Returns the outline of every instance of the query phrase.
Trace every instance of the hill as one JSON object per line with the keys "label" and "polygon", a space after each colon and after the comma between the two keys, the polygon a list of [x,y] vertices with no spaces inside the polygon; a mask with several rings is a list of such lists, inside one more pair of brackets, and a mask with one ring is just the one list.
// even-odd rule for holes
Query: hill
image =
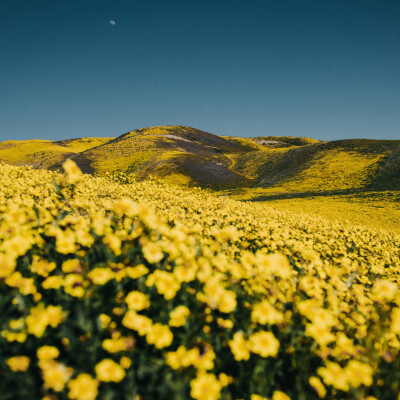
{"label": "hill", "polygon": [[241,195],[249,199],[255,196],[282,197],[327,193],[336,194],[369,190],[400,190],[400,141],[355,139],[324,142],[309,138],[269,136],[244,138],[216,135],[185,126],[159,126],[134,130],[115,138],[86,138],[66,140],[55,142],[43,140],[7,141],[0,143],[0,161],[15,165],[28,165],[38,168],[60,169],[65,158],[72,158],[85,173],[102,175],[122,172],[134,175],[136,179],[143,179],[151,175],[189,186],[211,187],[215,189],[235,189],[239,187]]}
{"label": "hill", "polygon": [[336,192],[378,189],[384,189],[389,190],[400,189],[400,141],[380,140],[367,140],[356,139],[313,143],[305,145],[280,148],[269,148],[238,155],[235,159],[234,170],[247,176],[251,176],[256,182],[255,187],[265,189],[258,192],[272,195],[278,195],[292,193],[307,193]]}
{"label": "hill", "polygon": [[[192,128],[181,126],[160,126],[138,129],[127,133],[97,147],[83,151],[72,158],[84,172],[100,174],[123,172],[134,174],[137,179],[142,179],[150,175],[157,176],[180,184],[217,188],[247,185],[252,180],[233,170],[231,156],[235,154],[245,153],[250,150],[244,145],[230,141],[225,138]],[[60,169],[62,162],[52,166],[52,169]]]}
{"label": "hill", "polygon": [[110,138],[79,138],[59,141],[41,140],[31,140],[19,141],[9,140],[0,143],[0,161],[14,165],[28,165],[37,168],[48,168],[54,164],[65,159],[90,148],[98,146],[110,140]]}

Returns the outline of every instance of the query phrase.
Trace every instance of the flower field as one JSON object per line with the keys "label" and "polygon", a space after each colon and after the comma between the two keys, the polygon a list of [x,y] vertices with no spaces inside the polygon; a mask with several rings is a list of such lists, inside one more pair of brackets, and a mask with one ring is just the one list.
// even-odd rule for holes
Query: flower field
{"label": "flower field", "polygon": [[400,237],[393,233],[341,224],[279,211],[266,205],[239,202],[198,189],[183,189],[155,180],[136,182],[125,176],[95,177],[84,175],[70,159],[64,165],[66,174],[0,164],[0,399],[72,399],[79,400],[194,399],[305,400],[323,399],[400,400]]}

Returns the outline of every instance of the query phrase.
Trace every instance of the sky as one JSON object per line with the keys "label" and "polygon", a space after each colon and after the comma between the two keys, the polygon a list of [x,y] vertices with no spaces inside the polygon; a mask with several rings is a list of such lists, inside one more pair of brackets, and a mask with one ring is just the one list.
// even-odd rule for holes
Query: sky
{"label": "sky", "polygon": [[81,137],[114,137],[138,128],[160,125],[185,125],[217,134],[247,137],[274,135],[306,136],[322,140],[333,140],[349,138],[400,139],[400,0],[90,0],[0,0],[0,140],[48,139],[53,140]]}

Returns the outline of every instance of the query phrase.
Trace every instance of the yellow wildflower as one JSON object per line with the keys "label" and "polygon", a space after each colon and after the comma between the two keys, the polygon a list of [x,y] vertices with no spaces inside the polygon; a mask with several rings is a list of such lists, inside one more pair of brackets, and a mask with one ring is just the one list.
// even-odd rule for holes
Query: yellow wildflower
{"label": "yellow wildflower", "polygon": [[31,271],[41,276],[46,277],[48,276],[50,272],[56,268],[56,263],[54,262],[48,262],[48,261],[44,259],[40,259],[38,256],[34,256],[32,261],[31,268],[30,266]]}
{"label": "yellow wildflower", "polygon": [[196,276],[197,269],[196,265],[187,262],[185,265],[181,265],[176,267],[173,272],[174,276],[176,277],[179,282],[189,282],[194,280]]}
{"label": "yellow wildflower", "polygon": [[282,313],[278,311],[266,300],[260,303],[256,304],[253,309],[251,314],[251,318],[252,322],[257,322],[264,325],[267,324],[272,324],[270,325],[282,323],[284,321],[284,317]]}
{"label": "yellow wildflower", "polygon": [[81,270],[80,260],[78,259],[70,259],[68,260],[63,262],[62,267],[61,267],[63,272],[66,273],[73,273],[80,272]]}
{"label": "yellow wildflower", "polygon": [[37,337],[41,337],[45,331],[48,324],[48,316],[45,309],[43,304],[41,304],[36,307],[31,308],[30,313],[26,319],[27,330],[29,334],[33,334]]}
{"label": "yellow wildflower", "polygon": [[94,268],[93,270],[89,272],[87,276],[94,284],[99,285],[103,285],[107,283],[109,281],[114,278],[115,274],[115,273],[108,268]]}
{"label": "yellow wildflower", "polygon": [[30,360],[29,357],[25,356],[15,356],[8,359],[7,358],[7,363],[11,370],[15,372],[23,372],[27,370],[30,364]]}
{"label": "yellow wildflower", "polygon": [[322,383],[317,377],[313,376],[309,378],[309,382],[310,386],[314,389],[320,398],[324,398],[325,397],[327,392],[325,387]]}
{"label": "yellow wildflower", "polygon": [[118,214],[123,214],[128,216],[131,217],[135,216],[139,214],[140,208],[137,203],[136,203],[132,200],[128,198],[124,198],[115,203],[114,207],[114,211]]}
{"label": "yellow wildflower", "polygon": [[151,277],[154,279],[154,283],[156,287],[158,292],[164,296],[168,300],[174,298],[177,292],[180,288],[180,283],[176,279],[173,274],[169,273],[165,271],[155,271],[148,279]]}
{"label": "yellow wildflower", "polygon": [[78,400],[95,400],[98,394],[98,381],[94,379],[88,374],[84,373],[79,375],[74,379],[71,380],[68,384],[69,391],[68,394],[69,399]]}
{"label": "yellow wildflower", "polygon": [[125,356],[122,356],[120,360],[120,364],[122,368],[126,369],[130,368],[130,367],[132,363],[131,359]]}
{"label": "yellow wildflower", "polygon": [[111,317],[103,313],[99,315],[99,318],[101,322],[103,328],[107,328],[109,325],[111,321]]}
{"label": "yellow wildflower", "polygon": [[59,306],[55,306],[51,305],[46,308],[47,320],[49,321],[47,322],[52,328],[56,327],[62,322],[64,318],[64,314],[62,308]]}
{"label": "yellow wildflower", "polygon": [[262,274],[262,276],[273,274],[280,277],[285,278],[289,278],[292,270],[289,262],[287,258],[283,255],[278,253],[272,254],[267,255],[257,251],[256,255],[256,259],[255,263],[257,266],[258,271]]}
{"label": "yellow wildflower", "polygon": [[190,313],[189,309],[185,306],[179,306],[175,308],[175,309],[170,312],[170,316],[169,325],[175,327],[179,327],[184,325],[185,324],[185,320],[190,314]]}
{"label": "yellow wildflower", "polygon": [[249,337],[249,347],[252,352],[260,355],[263,357],[275,357],[277,354],[279,349],[280,343],[275,337],[272,332],[261,331],[253,334]]}
{"label": "yellow wildflower", "polygon": [[217,322],[220,327],[227,329],[232,329],[234,325],[233,321],[228,319],[218,318],[217,317]]}
{"label": "yellow wildflower", "polygon": [[274,391],[272,398],[272,400],[291,400],[289,396],[283,392],[281,391]]}
{"label": "yellow wildflower", "polygon": [[171,344],[173,339],[173,335],[168,326],[163,325],[159,323],[156,323],[150,327],[146,335],[146,339],[149,344],[154,344],[156,348],[160,349],[166,347],[167,347]]}
{"label": "yellow wildflower", "polygon": [[305,334],[308,336],[313,337],[316,342],[322,346],[326,345],[334,341],[335,340],[335,336],[330,332],[330,328],[325,325],[319,325],[315,323],[311,323],[313,324],[307,324],[306,327]]}
{"label": "yellow wildflower", "polygon": [[58,349],[56,347],[52,346],[41,346],[37,351],[37,356],[39,360],[49,360],[57,358],[59,355],[60,354]]}
{"label": "yellow wildflower", "polygon": [[218,376],[218,379],[221,384],[223,387],[228,385],[233,381],[232,377],[229,376],[224,373],[220,373]]}
{"label": "yellow wildflower", "polygon": [[44,382],[45,388],[55,390],[53,391],[60,392],[63,390],[66,383],[70,378],[73,373],[73,369],[65,366],[64,364],[53,361],[47,361],[40,364],[42,370],[42,374]]}
{"label": "yellow wildflower", "polygon": [[350,360],[348,364],[345,369],[345,374],[346,372],[348,382],[355,388],[357,388],[361,385],[367,386],[371,386],[373,381],[373,370],[371,366],[367,364],[363,363],[356,360]]}
{"label": "yellow wildflower", "polygon": [[51,276],[47,278],[42,282],[42,287],[47,290],[50,289],[59,289],[63,284],[63,278],[60,276]]}
{"label": "yellow wildflower", "polygon": [[229,313],[235,310],[237,303],[236,298],[236,294],[232,291],[224,290],[218,300],[217,305],[219,311],[225,313]]}
{"label": "yellow wildflower", "polygon": [[125,376],[125,372],[123,368],[112,360],[110,359],[105,359],[98,363],[95,367],[96,375],[99,380],[105,382],[120,382]]}
{"label": "yellow wildflower", "polygon": [[160,261],[164,256],[163,252],[160,246],[154,243],[149,242],[151,243],[146,244],[142,249],[144,257],[149,263],[156,263]]}
{"label": "yellow wildflower", "polygon": [[399,334],[400,336],[400,308],[397,308],[393,309],[391,317],[392,322],[391,323],[391,331],[396,334]]}
{"label": "yellow wildflower", "polygon": [[326,385],[330,385],[340,390],[344,391],[348,391],[349,389],[348,379],[346,371],[340,367],[337,363],[330,362],[326,362],[326,367],[322,367],[318,368],[317,372],[322,378]]}
{"label": "yellow wildflower", "polygon": [[250,355],[250,353],[248,345],[246,341],[243,336],[243,332],[236,332],[233,337],[233,339],[228,342],[230,348],[233,354],[236,361],[247,360],[249,359]]}
{"label": "yellow wildflower", "polygon": [[66,293],[74,297],[79,297],[77,298],[83,297],[85,293],[85,289],[83,287],[83,282],[84,280],[81,274],[69,274],[65,276],[64,281],[64,289]]}
{"label": "yellow wildflower", "polygon": [[376,300],[381,301],[392,301],[395,297],[398,292],[398,288],[397,284],[388,280],[379,280],[374,284],[373,291],[373,295]]}
{"label": "yellow wildflower", "polygon": [[9,276],[14,272],[16,264],[15,258],[11,256],[4,254],[0,254],[0,279],[5,278]]}
{"label": "yellow wildflower", "polygon": [[150,302],[147,296],[144,294],[138,291],[132,291],[126,296],[125,301],[127,304],[129,309],[136,310],[134,311],[139,311],[149,307],[150,306]]}
{"label": "yellow wildflower", "polygon": [[152,321],[147,317],[140,315],[133,311],[128,311],[125,315],[122,321],[122,324],[126,327],[133,330],[137,331],[141,336],[146,335],[149,331],[152,325]]}
{"label": "yellow wildflower", "polygon": [[68,229],[64,231],[58,231],[58,233],[56,237],[56,249],[59,253],[64,254],[66,254],[75,253],[77,249],[75,243],[75,236],[74,232]]}
{"label": "yellow wildflower", "polygon": [[252,394],[251,396],[251,400],[268,400],[268,399],[260,395],[256,394]]}
{"label": "yellow wildflower", "polygon": [[199,374],[196,378],[192,380],[190,384],[191,388],[191,392],[190,393],[193,399],[200,400],[217,400],[220,398],[220,394],[222,386],[218,379],[212,374]]}
{"label": "yellow wildflower", "polygon": [[105,339],[102,344],[103,348],[110,353],[116,353],[125,350],[132,350],[135,344],[135,340],[133,337],[129,336],[127,337],[118,337],[110,339]]}
{"label": "yellow wildflower", "polygon": [[103,243],[107,246],[113,251],[115,255],[120,255],[121,253],[121,242],[120,238],[115,235],[111,233],[108,233],[103,239]]}
{"label": "yellow wildflower", "polygon": [[199,357],[199,351],[198,347],[188,350],[182,345],[174,352],[170,352],[166,353],[166,362],[170,367],[174,369],[178,369],[183,367],[187,367],[195,364]]}
{"label": "yellow wildflower", "polygon": [[149,269],[142,264],[141,264],[134,267],[126,267],[125,272],[126,270],[127,275],[132,279],[136,279],[149,273]]}
{"label": "yellow wildflower", "polygon": [[193,360],[193,366],[199,370],[210,370],[214,368],[214,361],[216,357],[216,355],[213,348],[210,344],[206,343],[203,346],[203,351],[201,354],[196,352],[193,352],[193,356],[199,355]]}

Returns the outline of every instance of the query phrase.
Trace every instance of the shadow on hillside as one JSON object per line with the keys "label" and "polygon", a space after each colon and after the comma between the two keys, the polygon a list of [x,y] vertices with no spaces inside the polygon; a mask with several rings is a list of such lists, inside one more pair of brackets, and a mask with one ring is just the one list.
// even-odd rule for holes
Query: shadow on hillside
{"label": "shadow on hillside", "polygon": [[[381,193],[389,192],[393,192],[393,190],[379,190],[367,188],[363,189],[352,189],[314,192],[310,191],[309,192],[289,193],[284,193],[268,194],[254,197],[248,201],[254,202],[258,202],[275,200],[290,199],[314,197],[326,197],[338,195],[347,195],[358,194],[358,197],[368,197],[368,196],[378,192]],[[393,201],[400,202],[400,194],[398,194]]]}

